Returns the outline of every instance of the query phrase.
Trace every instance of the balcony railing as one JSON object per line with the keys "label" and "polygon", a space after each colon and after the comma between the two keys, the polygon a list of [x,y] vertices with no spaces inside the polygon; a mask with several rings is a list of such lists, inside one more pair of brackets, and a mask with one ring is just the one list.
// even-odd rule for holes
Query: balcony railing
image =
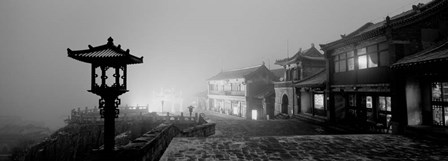
{"label": "balcony railing", "polygon": [[217,95],[221,95],[236,96],[243,96],[245,95],[245,91],[210,91],[210,94]]}

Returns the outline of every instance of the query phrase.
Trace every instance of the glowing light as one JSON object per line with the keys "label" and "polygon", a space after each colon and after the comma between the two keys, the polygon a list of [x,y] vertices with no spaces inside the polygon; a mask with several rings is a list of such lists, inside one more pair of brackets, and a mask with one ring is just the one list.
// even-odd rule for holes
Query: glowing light
{"label": "glowing light", "polygon": [[252,110],[252,120],[257,120],[257,110]]}
{"label": "glowing light", "polygon": [[358,68],[361,69],[366,69],[367,67],[367,55],[361,55],[363,56],[359,56],[358,59]]}

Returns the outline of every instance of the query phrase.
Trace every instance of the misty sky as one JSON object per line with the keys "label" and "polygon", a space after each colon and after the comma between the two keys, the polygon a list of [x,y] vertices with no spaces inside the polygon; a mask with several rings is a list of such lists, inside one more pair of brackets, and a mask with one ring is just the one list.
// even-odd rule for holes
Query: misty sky
{"label": "misty sky", "polygon": [[105,44],[109,36],[113,36],[115,44],[121,44],[123,49],[130,49],[132,55],[144,56],[144,64],[128,66],[128,87],[130,91],[121,97],[123,105],[148,104],[153,91],[162,88],[173,88],[183,91],[184,97],[206,89],[206,79],[223,70],[258,65],[265,61],[268,67],[281,68],[273,64],[275,60],[287,57],[287,50],[291,56],[300,48],[309,48],[311,43],[320,44],[340,39],[340,35],[349,33],[368,22],[377,22],[382,20],[388,15],[392,16],[410,9],[412,5],[429,0],[220,0],[168,0],[122,1],[100,0],[91,1],[47,0],[32,1],[2,0],[0,4],[0,115],[15,115],[31,120],[41,120],[53,128],[64,125],[62,120],[66,118],[72,108],[97,105],[99,97],[86,91],[90,88],[90,65],[72,59],[67,56],[67,47],[73,50],[88,49],[87,45],[97,46]]}

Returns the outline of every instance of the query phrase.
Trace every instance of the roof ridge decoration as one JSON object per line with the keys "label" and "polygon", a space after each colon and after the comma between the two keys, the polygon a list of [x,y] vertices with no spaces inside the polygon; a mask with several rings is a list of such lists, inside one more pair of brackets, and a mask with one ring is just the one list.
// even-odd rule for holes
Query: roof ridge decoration
{"label": "roof ridge decoration", "polygon": [[306,49],[307,50],[302,50],[302,47],[293,57],[289,58],[286,58],[278,60],[275,61],[274,64],[280,65],[282,66],[294,63],[300,60],[304,59],[318,61],[325,61],[323,54],[321,53],[315,48],[314,43],[312,43],[310,48]]}
{"label": "roof ridge decoration", "polygon": [[[443,7],[447,7],[447,0],[433,0],[425,4],[414,5],[412,9],[396,15],[392,17],[387,16],[386,19],[380,22],[367,26],[364,25],[350,34],[339,39],[325,44],[320,44],[322,50],[326,50],[334,48],[340,46],[340,44],[348,44],[374,37],[378,35],[382,34],[386,32],[386,28],[398,29],[417,22],[434,14],[435,14],[435,11],[439,11]],[[364,27],[365,30],[359,30]],[[354,32],[358,31],[357,34]]]}
{"label": "roof ridge decoration", "polygon": [[80,50],[72,50],[69,48],[67,48],[68,56],[77,60],[88,63],[99,64],[103,64],[102,59],[108,59],[108,63],[109,62],[121,64],[134,64],[143,63],[143,56],[141,57],[140,58],[130,54],[130,50],[128,49],[124,50],[122,49],[120,44],[117,46],[114,45],[112,37],[109,37],[106,44],[94,47],[90,45],[88,45],[88,49]]}

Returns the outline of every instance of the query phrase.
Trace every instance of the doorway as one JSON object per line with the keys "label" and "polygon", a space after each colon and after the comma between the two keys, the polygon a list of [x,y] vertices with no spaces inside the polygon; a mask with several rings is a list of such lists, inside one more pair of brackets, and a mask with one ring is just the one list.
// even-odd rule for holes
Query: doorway
{"label": "doorway", "polygon": [[282,100],[282,107],[281,112],[287,114],[288,114],[288,103],[289,103],[287,95],[285,95],[287,94],[283,95]]}

